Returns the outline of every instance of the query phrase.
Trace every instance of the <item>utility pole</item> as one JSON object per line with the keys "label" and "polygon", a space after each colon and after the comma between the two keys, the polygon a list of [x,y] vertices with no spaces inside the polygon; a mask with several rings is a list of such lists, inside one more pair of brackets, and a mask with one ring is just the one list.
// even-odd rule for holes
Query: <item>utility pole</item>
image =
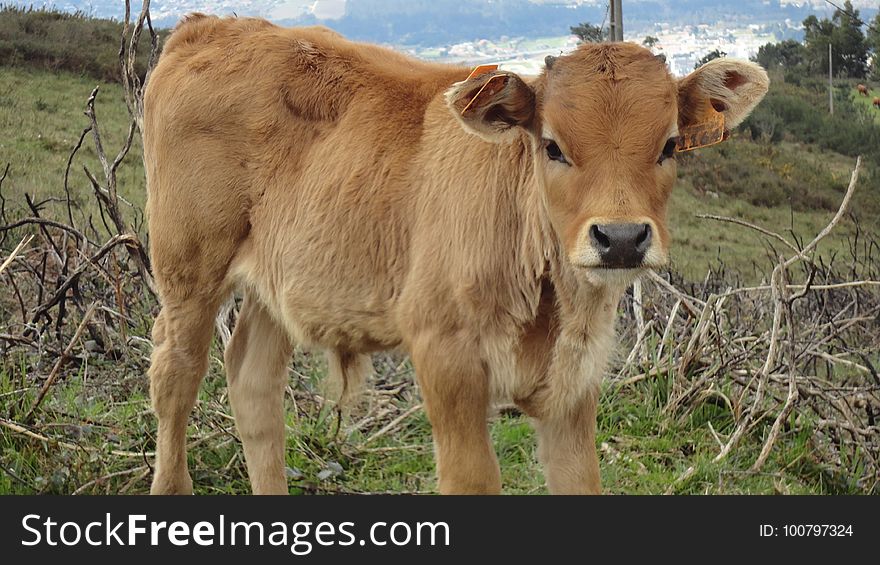
{"label": "utility pole", "polygon": [[832,65],[832,46],[830,41],[828,46],[829,68],[829,111],[832,116],[834,112],[833,103],[833,72]]}
{"label": "utility pole", "polygon": [[623,41],[623,28],[622,5],[622,0],[609,0],[610,23],[609,28],[609,41],[614,42],[619,41]]}

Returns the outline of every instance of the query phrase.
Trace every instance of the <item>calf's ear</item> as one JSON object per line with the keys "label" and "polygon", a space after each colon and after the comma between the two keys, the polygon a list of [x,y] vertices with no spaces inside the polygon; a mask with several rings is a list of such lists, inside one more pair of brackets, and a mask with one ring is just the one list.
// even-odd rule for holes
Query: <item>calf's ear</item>
{"label": "calf's ear", "polygon": [[457,117],[465,130],[478,135],[489,141],[499,141],[514,127],[529,128],[533,122],[535,114],[535,94],[531,87],[515,74],[498,71],[480,75],[455,84],[446,93],[447,103],[453,115]]}
{"label": "calf's ear", "polygon": [[679,81],[678,90],[679,116],[679,129],[702,122],[714,110],[723,114],[726,129],[732,129],[743,121],[763,98],[767,92],[769,85],[769,79],[764,69],[755,63],[735,59],[717,58],[700,67]]}

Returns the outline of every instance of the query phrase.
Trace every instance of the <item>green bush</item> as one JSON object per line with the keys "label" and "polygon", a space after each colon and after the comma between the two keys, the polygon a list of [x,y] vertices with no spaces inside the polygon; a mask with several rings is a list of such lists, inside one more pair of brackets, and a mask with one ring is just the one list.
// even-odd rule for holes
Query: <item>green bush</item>
{"label": "green bush", "polygon": [[743,128],[749,131],[752,140],[764,143],[777,143],[783,140],[785,133],[785,121],[776,113],[760,104],[747,119],[743,124]]}
{"label": "green bush", "polygon": [[[113,20],[91,18],[81,12],[66,13],[44,8],[0,6],[0,61],[7,65],[26,66],[56,71],[64,70],[106,81],[119,81],[119,66],[118,55],[123,24]],[[149,53],[149,34],[143,34],[140,41],[137,67],[141,75],[145,72]]]}
{"label": "green bush", "polygon": [[771,73],[771,86],[767,96],[744,123],[743,128],[750,133],[753,140],[774,143],[787,139],[807,144],[815,144],[822,148],[853,157],[861,155],[873,166],[880,165],[880,128],[876,123],[870,108],[853,103],[851,93],[856,83],[851,80],[839,80],[834,82],[834,115],[828,112],[828,83],[826,79],[806,75],[795,69],[788,69],[783,73],[778,71]]}
{"label": "green bush", "polygon": [[[822,157],[797,145],[756,144],[747,139],[752,136],[750,130],[746,129],[725,143],[681,155],[681,175],[700,193],[714,192],[728,195],[764,207],[790,206],[794,211],[825,210],[836,210],[849,176],[835,172]],[[867,161],[851,211],[873,225],[880,212],[880,180],[872,173],[875,168]]]}

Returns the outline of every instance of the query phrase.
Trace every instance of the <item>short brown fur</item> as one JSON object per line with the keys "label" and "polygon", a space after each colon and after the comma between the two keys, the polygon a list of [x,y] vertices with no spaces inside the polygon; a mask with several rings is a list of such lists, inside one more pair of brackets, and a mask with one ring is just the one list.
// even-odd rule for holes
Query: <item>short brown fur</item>
{"label": "short brown fur", "polygon": [[[583,234],[591,222],[639,220],[653,224],[657,238],[642,267],[662,265],[669,240],[664,211],[675,176],[674,161],[657,159],[667,140],[694,109],[721,100],[732,126],[739,122],[766,92],[766,74],[745,62],[715,63],[678,83],[649,51],[630,44],[583,46],[534,79],[506,76],[502,88],[460,112],[494,73],[466,80],[470,69],[424,63],[383,48],[350,42],[323,28],[282,29],[262,20],[192,15],[174,30],[146,89],[144,136],[151,252],[162,305],[155,327],[150,391],[159,423],[153,493],[187,493],[193,488],[186,466],[185,429],[206,366],[214,315],[234,289],[245,293],[242,311],[225,355],[230,397],[255,493],[285,493],[283,394],[287,363],[295,343],[327,352],[331,376],[344,383],[344,396],[351,396],[370,370],[369,353],[396,347],[411,354],[435,440],[440,492],[498,493],[502,482],[485,421],[494,402],[513,401],[534,418],[549,489],[559,493],[596,493],[601,489],[595,443],[596,407],[602,372],[614,341],[614,316],[622,292],[640,271],[597,269]],[[546,158],[548,131],[566,154],[568,165]]]}

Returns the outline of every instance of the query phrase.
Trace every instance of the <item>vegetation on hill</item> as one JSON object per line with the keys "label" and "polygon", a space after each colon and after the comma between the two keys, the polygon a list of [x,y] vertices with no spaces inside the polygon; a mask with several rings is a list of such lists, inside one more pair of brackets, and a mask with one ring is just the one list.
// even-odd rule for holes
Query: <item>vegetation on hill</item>
{"label": "vegetation on hill", "polygon": [[[119,65],[118,54],[123,23],[113,20],[92,18],[81,12],[67,13],[48,8],[20,7],[9,5],[0,5],[0,61],[9,66],[26,66],[55,71],[64,70],[105,81],[119,82]],[[138,66],[141,76],[146,71],[149,49],[143,48],[139,50]],[[149,39],[145,34],[140,41],[141,48],[149,45]],[[161,31],[160,36],[166,35],[168,31]]]}
{"label": "vegetation on hill", "polygon": [[[859,11],[847,0],[841,8],[836,9],[831,19],[825,18],[820,19],[813,15],[808,16],[803,22],[805,35],[803,44],[793,40],[767,44],[759,48],[755,60],[769,70],[778,68],[798,75],[827,76],[829,68],[829,44],[831,48],[831,62],[835,77],[864,78],[870,75],[876,80],[880,80],[880,40],[880,13],[870,23],[862,19]],[[870,68],[868,62],[873,54],[873,59]]]}

